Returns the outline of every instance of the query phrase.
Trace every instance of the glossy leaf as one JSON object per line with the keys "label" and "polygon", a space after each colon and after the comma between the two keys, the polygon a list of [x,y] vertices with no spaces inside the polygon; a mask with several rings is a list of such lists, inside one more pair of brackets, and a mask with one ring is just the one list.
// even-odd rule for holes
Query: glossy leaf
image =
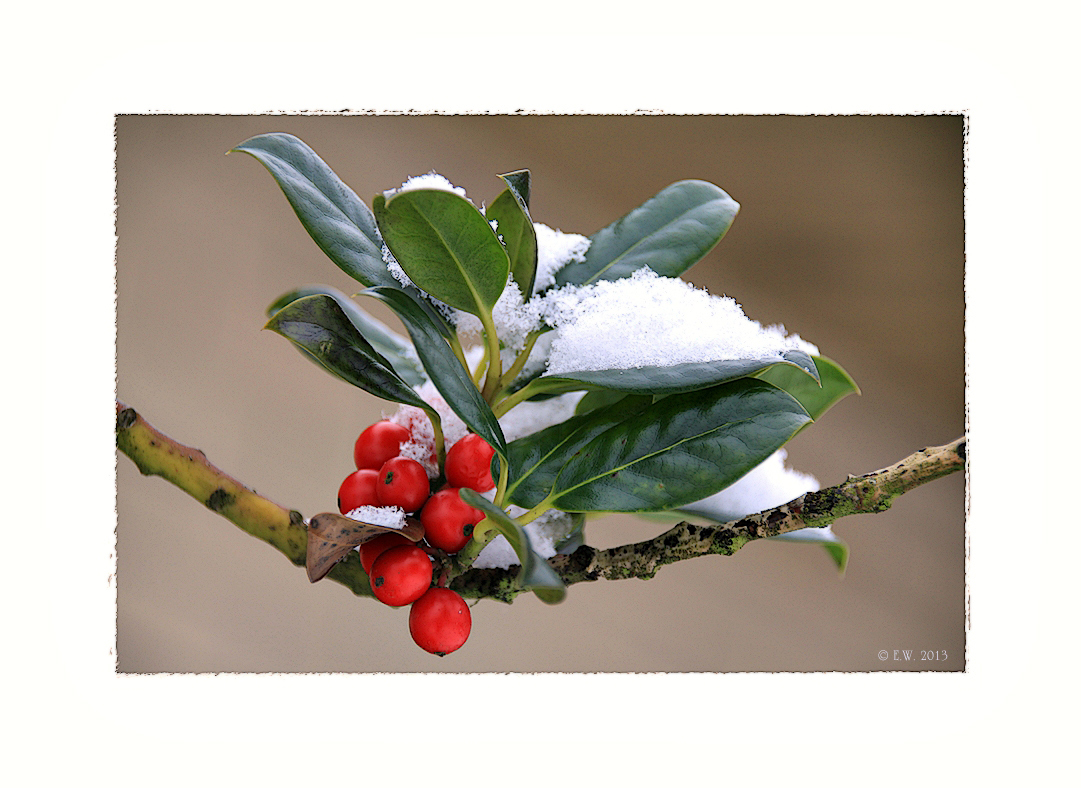
{"label": "glossy leaf", "polygon": [[398,286],[382,258],[382,240],[372,213],[363,202],[325,163],[311,148],[298,138],[284,133],[271,133],[250,138],[233,149],[251,155],[264,165],[277,182],[308,233],[329,258],[348,275],[367,286],[379,285]]}
{"label": "glossy leaf", "polygon": [[394,370],[390,362],[375,350],[356,328],[333,297],[323,294],[316,294],[295,300],[276,312],[265,327],[282,335],[307,352],[332,374],[381,398],[422,408],[430,414],[434,412]]}
{"label": "glossy leaf", "polygon": [[[412,343],[392,330],[360,308],[353,299],[335,288],[324,285],[312,285],[299,288],[284,294],[267,308],[268,317],[294,301],[306,296],[320,294],[328,295],[336,301],[347,317],[377,352],[393,364],[393,368],[406,383],[414,387],[423,384],[428,378]],[[302,348],[297,348],[316,363],[321,363]]]}
{"label": "glossy leaf", "polygon": [[423,303],[400,289],[377,287],[362,291],[361,295],[370,296],[384,303],[396,313],[407,329],[422,363],[434,385],[451,408],[471,430],[479,435],[493,447],[500,456],[506,457],[506,442],[496,417],[467,372],[449,346]]}
{"label": "glossy leaf", "polygon": [[665,395],[711,387],[727,381],[755,375],[775,366],[788,367],[795,378],[804,378],[810,386],[817,388],[818,373],[812,358],[801,351],[786,351],[782,359],[775,356],[753,359],[724,360],[701,362],[689,362],[665,366],[649,366],[636,368],[564,372],[557,375],[545,375],[534,380],[531,385],[536,393],[556,394],[576,390],[606,390],[629,393]]}
{"label": "glossy leaf", "polygon": [[417,286],[434,297],[453,307],[481,317],[488,316],[506,285],[510,266],[509,256],[486,219],[470,201],[448,190],[416,189],[396,193],[388,201],[381,195],[374,199],[374,214],[383,238],[398,262]]}
{"label": "glossy leaf", "polygon": [[524,208],[528,210],[531,194],[531,177],[529,169],[522,169],[499,175],[499,176],[506,184],[508,188],[512,190],[519,199]]}
{"label": "glossy leaf", "polygon": [[566,588],[560,577],[544,558],[537,554],[530,544],[527,532],[507,515],[501,508],[469,488],[461,488],[458,494],[467,504],[483,511],[492,525],[509,543],[519,560],[522,569],[517,579],[520,586],[533,591],[546,604],[556,604],[566,597]]}
{"label": "glossy leaf", "polygon": [[[497,232],[502,238],[510,263],[510,273],[522,292],[523,298],[528,300],[532,294],[536,272],[538,250],[535,230],[527,208],[527,199],[523,197],[508,175],[502,177],[509,185],[486,210],[485,215],[488,220],[497,220]],[[525,188],[528,195],[528,170],[525,170]]]}
{"label": "glossy leaf", "polygon": [[810,418],[798,402],[784,391],[749,377],[710,388],[668,396],[597,435],[569,458],[556,479],[552,505],[564,511],[653,511],[674,508],[707,497],[730,485],[788,441]]}
{"label": "glossy leaf", "polygon": [[566,284],[585,285],[601,280],[624,278],[645,265],[662,276],[677,277],[696,263],[718,243],[732,224],[740,206],[729,195],[712,184],[697,179],[674,183],[622,218],[593,235],[584,262],[568,264],[556,274],[556,288]]}
{"label": "glossy leaf", "polygon": [[653,397],[631,395],[622,398],[614,404],[570,419],[511,442],[508,447],[509,477],[506,500],[528,509],[536,506],[552,492],[560,472],[574,454],[597,436],[650,406]]}
{"label": "glossy leaf", "polygon": [[596,389],[587,391],[578,403],[575,410],[575,415],[583,415],[604,407],[607,407],[621,400],[628,395],[624,392],[608,389]]}
{"label": "glossy leaf", "polygon": [[755,376],[786,391],[798,400],[815,421],[837,402],[852,393],[860,394],[859,388],[845,370],[830,359],[817,357],[811,357],[818,372],[820,385],[816,385],[808,376],[782,364],[762,371]]}

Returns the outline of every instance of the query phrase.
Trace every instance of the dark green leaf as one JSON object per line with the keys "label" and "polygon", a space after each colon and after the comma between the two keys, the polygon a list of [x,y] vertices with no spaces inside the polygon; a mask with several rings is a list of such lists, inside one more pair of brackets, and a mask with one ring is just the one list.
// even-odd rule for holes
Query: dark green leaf
{"label": "dark green leaf", "polygon": [[[268,317],[294,301],[309,295],[324,294],[334,299],[348,318],[378,353],[391,362],[395,371],[407,384],[414,387],[422,384],[428,379],[413,344],[368,314],[343,292],[327,285],[312,285],[299,288],[284,294],[267,308]],[[303,348],[297,348],[316,363],[322,364]]]}
{"label": "dark green leaf", "polygon": [[566,284],[585,285],[604,279],[620,279],[647,265],[659,275],[677,277],[699,260],[717,244],[731,225],[740,206],[723,191],[705,181],[687,180],[673,184],[619,220],[593,235],[584,262],[568,264],[556,274],[556,288]]}
{"label": "dark green leaf", "polygon": [[360,333],[333,297],[323,294],[317,294],[295,300],[275,313],[265,327],[284,336],[309,353],[327,370],[338,377],[379,397],[391,401],[420,407],[431,414],[433,410],[394,371],[389,361],[376,351]]}
{"label": "dark green leaf", "polygon": [[518,285],[525,301],[531,297],[535,278],[538,252],[535,230],[524,201],[514,188],[508,188],[500,194],[487,209],[485,215],[488,220],[497,220],[497,234],[501,236],[510,261],[510,274]]}
{"label": "dark green leaf", "polygon": [[575,415],[583,415],[595,410],[611,405],[627,396],[626,392],[608,389],[594,389],[586,392],[576,407],[575,411]]}
{"label": "dark green leaf", "polygon": [[813,357],[813,362],[818,372],[820,385],[798,370],[786,365],[778,365],[762,371],[755,376],[786,391],[799,401],[815,421],[831,407],[846,396],[853,393],[859,393],[859,388],[848,374],[836,363],[824,357]]}
{"label": "dark green leaf", "polygon": [[363,290],[360,294],[370,296],[384,303],[398,315],[408,331],[428,375],[447,403],[466,425],[491,445],[501,457],[506,457],[506,442],[498,422],[491,409],[449,346],[423,303],[402,290],[384,286]]}
{"label": "dark green leaf", "polygon": [[784,391],[750,378],[742,378],[711,388],[667,396],[642,411],[600,433],[568,459],[556,480],[553,506],[564,511],[653,511],[673,508],[705,498],[730,485],[788,441],[810,418],[798,402]]}
{"label": "dark green leaf", "polygon": [[485,319],[503,291],[508,277],[510,262],[506,251],[486,219],[470,201],[448,190],[416,189],[397,193],[387,200],[381,195],[374,199],[374,214],[385,242],[410,279],[421,289],[447,304]]}
{"label": "dark green leaf", "polygon": [[532,547],[529,541],[528,534],[499,507],[471,489],[461,488],[458,495],[468,504],[483,511],[497,531],[505,537],[518,557],[521,569],[518,579],[519,585],[523,588],[532,590],[546,604],[554,604],[564,600],[566,593],[566,588],[558,574],[552,568]]}
{"label": "dark green leaf", "polygon": [[578,390],[606,390],[614,392],[663,395],[708,388],[727,381],[755,375],[775,366],[790,368],[794,375],[804,379],[817,389],[817,372],[811,358],[801,351],[787,351],[781,359],[776,356],[754,359],[723,360],[703,362],[688,362],[664,366],[651,366],[632,368],[565,372],[554,375],[544,375],[530,382],[531,393],[552,395]]}
{"label": "dark green leaf", "polygon": [[521,202],[524,208],[528,209],[531,193],[531,178],[529,169],[522,169],[499,175],[499,176],[516,195]]}
{"label": "dark green leaf", "polygon": [[306,144],[294,136],[283,133],[271,133],[250,138],[232,150],[249,154],[262,163],[276,180],[305,228],[322,250],[348,275],[367,286],[378,285],[398,286],[382,258],[382,241],[371,211]]}
{"label": "dark green leaf", "polygon": [[653,402],[650,396],[624,396],[614,404],[565,421],[511,442],[508,447],[509,481],[505,499],[527,509],[537,505],[551,493],[560,471],[572,455],[594,438],[633,415],[642,411]]}

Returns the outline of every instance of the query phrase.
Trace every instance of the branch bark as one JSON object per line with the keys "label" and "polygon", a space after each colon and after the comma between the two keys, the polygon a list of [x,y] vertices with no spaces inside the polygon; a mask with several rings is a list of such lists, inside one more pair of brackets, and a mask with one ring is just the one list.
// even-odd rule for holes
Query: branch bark
{"label": "branch bark", "polygon": [[[732,555],[747,543],[809,527],[824,527],[847,515],[884,512],[898,496],[922,484],[965,468],[967,440],[963,437],[943,446],[921,449],[892,466],[860,476],[851,476],[841,484],[806,494],[786,504],[727,524],[706,526],[682,522],[651,540],[600,551],[585,544],[570,555],[556,555],[548,561],[567,584],[603,579],[651,578],[664,565],[708,554]],[[305,564],[307,534],[302,515],[270,501],[209,463],[202,451],[183,446],[154,428],[132,409],[117,400],[116,440],[118,449],[130,458],[144,475],[159,475],[252,535],[272,545],[299,567]],[[521,591],[516,584],[517,566],[509,569],[471,569],[452,580],[451,587],[467,598],[491,598],[510,603]],[[371,596],[370,586],[355,551],[326,575],[361,596]]]}

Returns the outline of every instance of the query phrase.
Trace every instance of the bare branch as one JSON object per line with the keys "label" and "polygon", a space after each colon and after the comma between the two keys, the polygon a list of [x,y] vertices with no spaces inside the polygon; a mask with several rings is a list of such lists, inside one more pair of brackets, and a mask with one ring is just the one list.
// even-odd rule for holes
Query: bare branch
{"label": "bare branch", "polygon": [[142,475],[159,475],[250,534],[274,546],[295,564],[303,566],[305,562],[307,534],[301,514],[283,507],[260,495],[211,464],[202,451],[181,445],[149,424],[135,410],[117,400],[116,446],[134,462]]}

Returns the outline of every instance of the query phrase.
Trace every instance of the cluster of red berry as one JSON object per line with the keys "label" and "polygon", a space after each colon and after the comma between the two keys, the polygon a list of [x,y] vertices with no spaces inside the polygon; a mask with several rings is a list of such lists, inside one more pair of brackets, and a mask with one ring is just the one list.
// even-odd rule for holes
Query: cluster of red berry
{"label": "cluster of red berry", "polygon": [[399,507],[408,515],[418,512],[424,531],[424,543],[419,546],[400,534],[386,533],[360,545],[360,557],[375,597],[390,606],[410,605],[409,628],[414,641],[424,650],[442,656],[463,646],[470,633],[471,613],[461,596],[452,590],[433,585],[433,566],[425,547],[451,554],[458,552],[470,541],[474,527],[485,515],[461,500],[457,491],[464,486],[483,493],[495,486],[489,467],[494,451],[481,437],[471,433],[455,443],[447,453],[443,473],[447,484],[432,494],[430,479],[419,461],[401,455],[401,445],[410,439],[409,429],[389,421],[380,421],[364,430],[355,442],[354,459],[357,470],[344,479],[338,491],[338,507],[342,515],[362,506]]}

